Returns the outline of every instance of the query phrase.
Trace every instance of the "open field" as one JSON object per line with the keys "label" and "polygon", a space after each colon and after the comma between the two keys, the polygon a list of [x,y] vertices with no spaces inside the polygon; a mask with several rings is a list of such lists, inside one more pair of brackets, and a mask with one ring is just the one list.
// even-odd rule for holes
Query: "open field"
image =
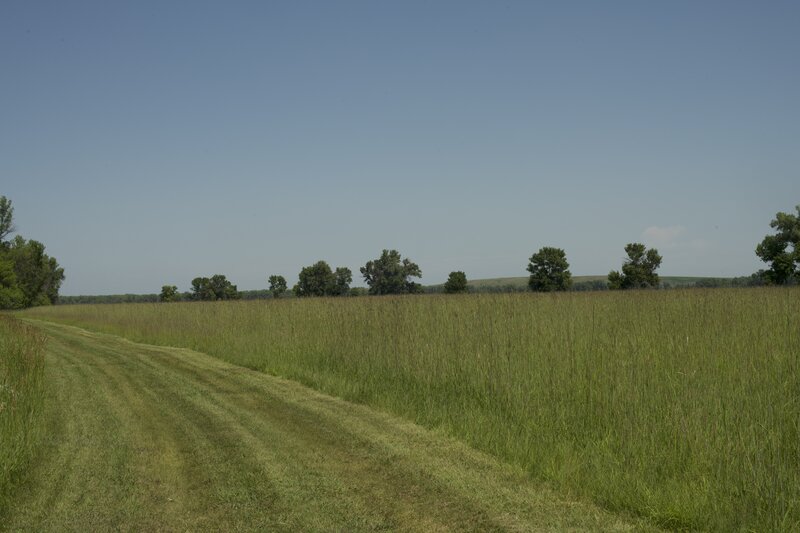
{"label": "open field", "polygon": [[733,289],[542,295],[522,294],[329,299],[212,303],[65,306],[31,309],[25,315],[122,335],[136,341],[191,348],[239,365],[299,381],[327,393],[383,409],[462,439],[475,447],[525,469],[533,478],[546,480],[564,492],[591,499],[609,509],[632,511],[662,526],[723,530],[792,530],[800,524],[800,292],[796,289]]}
{"label": "open field", "polygon": [[190,350],[141,345],[116,337],[55,324],[39,324],[49,337],[46,359],[47,406],[45,443],[34,468],[16,495],[10,515],[0,523],[0,529],[42,531],[178,530],[359,531],[624,530],[653,530],[649,526],[558,495],[518,470],[441,434],[427,431],[409,422],[326,396],[298,384],[239,367]]}
{"label": "open field", "polygon": [[43,352],[45,337],[36,329],[4,316],[0,316],[0,524],[8,509],[10,495],[19,478],[27,469],[40,444],[43,425],[41,413],[44,399],[44,356]]}

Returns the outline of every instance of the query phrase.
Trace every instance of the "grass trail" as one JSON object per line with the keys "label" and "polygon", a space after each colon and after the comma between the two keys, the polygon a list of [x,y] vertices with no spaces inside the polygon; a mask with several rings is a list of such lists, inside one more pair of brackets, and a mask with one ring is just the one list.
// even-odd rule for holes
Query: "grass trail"
{"label": "grass trail", "polygon": [[36,465],[12,502],[12,511],[4,525],[8,530],[241,530],[245,529],[374,531],[379,530],[435,531],[442,530],[626,530],[647,528],[587,504],[565,500],[544,487],[532,483],[524,474],[449,438],[392,417],[315,392],[298,384],[251,371],[190,350],[149,346],[68,326],[36,323],[48,336],[45,377],[49,393],[45,415],[48,432]]}

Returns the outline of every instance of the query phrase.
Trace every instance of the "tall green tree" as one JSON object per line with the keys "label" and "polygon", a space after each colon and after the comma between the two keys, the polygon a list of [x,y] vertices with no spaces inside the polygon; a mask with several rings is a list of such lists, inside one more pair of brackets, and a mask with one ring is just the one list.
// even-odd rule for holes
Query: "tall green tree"
{"label": "tall green tree", "polygon": [[330,293],[332,286],[333,272],[327,262],[321,260],[311,265],[302,268],[298,276],[298,283],[293,287],[293,291],[297,297],[325,296]]}
{"label": "tall green tree", "polygon": [[26,240],[18,235],[6,245],[5,256],[13,262],[18,285],[24,295],[25,306],[46,305],[56,303],[60,287],[64,279],[64,271],[58,264],[55,258],[49,257],[45,252],[45,246],[40,242],[33,240]]}
{"label": "tall green tree", "polygon": [[222,300],[239,299],[240,295],[237,289],[237,286],[232,284],[231,282],[227,280],[226,276],[219,274],[215,274],[210,279],[210,283],[217,300]]}
{"label": "tall green tree", "polygon": [[463,271],[452,271],[449,275],[447,280],[444,285],[444,292],[448,294],[465,293],[468,291],[467,278]]}
{"label": "tall green tree", "polygon": [[360,270],[369,288],[369,292],[374,295],[393,294],[404,294],[421,292],[421,285],[409,279],[413,277],[419,278],[422,274],[418,265],[412,262],[407,258],[403,259],[398,251],[384,249],[380,257],[367,263]]}
{"label": "tall green tree", "polygon": [[337,268],[335,272],[330,267],[327,262],[320,260],[315,264],[302,268],[298,277],[298,283],[292,288],[295,295],[299,297],[322,296],[337,296],[348,295],[350,290],[349,284],[352,280],[352,273],[349,268],[341,267]]}
{"label": "tall green tree", "polygon": [[15,228],[13,222],[13,214],[14,210],[11,202],[6,196],[0,196],[0,247],[5,242],[7,236],[15,231]]}
{"label": "tall green tree", "polygon": [[797,214],[778,212],[769,225],[777,231],[774,235],[767,235],[756,248],[756,255],[763,261],[770,264],[770,268],[764,271],[762,275],[766,282],[773,284],[784,284],[800,281],[800,205],[796,206]]}
{"label": "tall green tree", "polygon": [[215,295],[211,287],[209,277],[196,277],[191,282],[191,299],[198,301],[207,301],[216,300]]}
{"label": "tall green tree", "polygon": [[331,295],[338,296],[346,296],[350,294],[350,284],[352,281],[352,272],[349,268],[343,267],[339,267],[334,270]]}
{"label": "tall green tree", "polygon": [[9,256],[7,252],[9,245],[5,240],[8,235],[14,231],[13,218],[13,208],[9,199],[4,196],[0,196],[0,309],[18,309],[25,306],[25,296],[18,283],[14,262]]}
{"label": "tall green tree", "polygon": [[173,285],[163,285],[158,299],[162,302],[171,302],[178,301],[180,296],[178,292],[177,287]]}
{"label": "tall green tree", "polygon": [[269,286],[269,290],[273,298],[279,298],[286,292],[287,288],[287,284],[286,280],[283,276],[279,275],[272,275],[268,277]]}
{"label": "tall green tree", "polygon": [[0,196],[0,308],[4,309],[53,304],[57,301],[59,289],[64,279],[64,272],[55,259],[47,255],[43,244],[34,240],[27,240],[18,235],[13,240],[5,240],[15,230],[13,216],[14,209],[10,200],[4,196]]}
{"label": "tall green tree", "polygon": [[18,284],[14,268],[14,263],[10,260],[0,258],[0,309],[18,309],[25,306],[25,296]]}
{"label": "tall green tree", "polygon": [[528,285],[530,290],[539,292],[560,291],[567,291],[572,286],[572,278],[564,249],[552,247],[543,247],[531,256],[527,269],[530,274]]}
{"label": "tall green tree", "polygon": [[659,277],[656,271],[661,266],[662,258],[656,249],[646,249],[645,245],[640,243],[628,243],[625,248],[628,257],[622,265],[621,271],[611,271],[608,276],[608,283],[609,289],[616,290],[623,289],[650,288],[659,287]]}
{"label": "tall green tree", "polygon": [[191,283],[191,298],[194,300],[208,301],[236,299],[241,298],[236,286],[227,280],[226,276],[220,274],[216,274],[211,277],[198,277],[193,279]]}

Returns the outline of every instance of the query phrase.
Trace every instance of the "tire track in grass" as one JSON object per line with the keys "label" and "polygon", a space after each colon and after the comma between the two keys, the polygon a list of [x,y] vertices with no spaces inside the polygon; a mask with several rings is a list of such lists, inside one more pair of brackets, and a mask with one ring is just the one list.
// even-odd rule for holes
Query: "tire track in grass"
{"label": "tire track in grass", "polygon": [[[99,515],[104,508],[116,509],[107,517],[109,528],[127,519],[112,504],[125,498],[125,493],[128,488],[128,445],[121,437],[120,428],[109,405],[100,399],[100,392],[90,368],[67,350],[62,350],[62,357],[58,363],[47,367],[46,376],[51,385],[47,401],[47,409],[50,432],[45,438],[45,443],[34,470],[34,481],[24,488],[37,504],[30,506],[20,506],[21,525],[40,524],[43,529],[57,528],[70,521],[72,515],[79,513],[89,517]],[[102,491],[95,490],[102,484]]]}
{"label": "tire track in grass", "polygon": [[67,326],[36,322],[49,336],[47,376],[52,395],[48,403],[51,437],[37,466],[15,502],[7,530],[265,530],[305,531],[586,530],[650,530],[647,524],[607,513],[589,504],[565,500],[519,472],[456,441],[385,414],[326,396],[297,384],[232,365],[189,350],[144,345]]}
{"label": "tire track in grass", "polygon": [[[270,527],[275,525],[262,513],[247,512],[247,505],[264,507],[276,498],[270,492],[269,480],[265,478],[245,491],[241,485],[242,473],[252,472],[257,466],[243,451],[243,446],[231,431],[226,420],[220,420],[200,402],[198,392],[150,371],[128,352],[97,343],[84,352],[87,360],[100,363],[104,377],[125,400],[127,409],[135,416],[133,422],[145,437],[139,459],[142,484],[157,489],[151,492],[151,507],[159,508],[169,516],[178,514],[182,508],[180,527],[202,528],[207,524],[217,524],[218,515],[229,514],[228,526]],[[244,518],[250,519],[251,524],[240,524]]]}
{"label": "tire track in grass", "polygon": [[[336,527],[336,523],[326,523],[322,520],[330,514],[339,514],[339,521],[354,517],[365,517],[350,526],[371,529],[392,528],[398,526],[391,517],[400,509],[406,516],[405,522],[409,524],[412,516],[422,520],[419,530],[441,529],[446,524],[456,524],[461,519],[474,517],[460,515],[445,517],[445,522],[435,523],[428,514],[429,509],[419,509],[414,513],[404,508],[403,476],[396,476],[397,485],[390,496],[383,499],[382,511],[375,518],[368,518],[374,512],[380,484],[366,483],[370,477],[354,479],[353,474],[364,469],[359,461],[352,460],[357,454],[330,461],[342,443],[337,439],[319,439],[320,431],[328,435],[339,435],[338,427],[329,428],[327,421],[312,413],[287,409],[287,405],[270,395],[263,395],[269,402],[254,401],[253,391],[230,379],[230,373],[221,381],[206,380],[204,375],[215,375],[214,370],[206,368],[198,370],[195,364],[183,365],[176,373],[174,365],[179,359],[173,355],[160,359],[156,350],[150,350],[142,364],[153,367],[153,374],[169,376],[170,382],[162,388],[169,390],[181,390],[187,387],[184,375],[192,378],[188,381],[195,390],[190,394],[175,398],[165,403],[182,403],[187,398],[202,398],[203,408],[209,412],[220,412],[217,424],[225,424],[249,450],[258,450],[266,442],[280,441],[282,447],[258,451],[263,460],[261,480],[277,474],[281,482],[290,481],[295,485],[286,495],[291,496],[293,508],[306,507],[309,515],[317,517],[315,524],[305,524],[306,527],[327,529]],[[471,519],[469,524],[484,530],[499,528],[485,519],[479,520]],[[325,509],[314,509],[317,501],[325,502],[326,496],[337,498],[337,505]],[[131,356],[128,352],[120,352],[113,346],[103,346],[105,356]],[[169,363],[169,369],[159,365],[158,361]],[[146,382],[156,381],[152,376]],[[254,409],[259,413],[253,416]]]}
{"label": "tire track in grass", "polygon": [[[296,508],[305,506],[309,516],[317,516],[323,518],[330,513],[314,508],[320,494],[303,493],[303,486],[311,484],[316,492],[321,492],[326,478],[315,479],[314,471],[304,471],[305,467],[302,461],[298,461],[298,450],[293,448],[291,456],[275,455],[269,447],[262,451],[260,461],[255,458],[255,448],[264,447],[264,442],[277,441],[282,443],[281,449],[290,444],[284,432],[273,429],[258,441],[229,415],[231,409],[222,404],[212,388],[200,387],[192,380],[187,380],[180,374],[153,364],[154,354],[150,353],[144,360],[140,361],[141,366],[151,366],[150,374],[140,380],[137,372],[128,372],[132,376],[136,376],[136,387],[144,389],[150,384],[162,382],[157,386],[162,392],[161,403],[172,406],[177,406],[176,413],[196,411],[202,415],[213,414],[214,420],[195,421],[194,426],[213,428],[230,440],[221,445],[222,450],[218,458],[221,463],[230,465],[233,460],[223,455],[230,450],[236,450],[250,458],[250,463],[231,470],[239,471],[238,478],[253,478],[255,488],[259,490],[270,481],[270,477],[278,477],[278,482],[287,486],[285,478],[294,483],[293,492],[301,491],[292,507]],[[215,479],[206,483],[212,486],[220,501],[240,507],[252,500],[261,505],[271,498],[257,497],[256,490],[245,490],[234,482]],[[126,352],[118,353],[114,348],[106,345],[103,349],[106,356],[132,357]],[[206,509],[215,507],[215,501],[206,501]],[[307,528],[311,525],[294,523],[294,527]],[[335,524],[318,524],[325,527],[334,527]],[[291,496],[292,491],[286,491],[285,497]],[[172,391],[186,391],[182,394],[177,394]],[[281,473],[291,469],[288,475]]]}

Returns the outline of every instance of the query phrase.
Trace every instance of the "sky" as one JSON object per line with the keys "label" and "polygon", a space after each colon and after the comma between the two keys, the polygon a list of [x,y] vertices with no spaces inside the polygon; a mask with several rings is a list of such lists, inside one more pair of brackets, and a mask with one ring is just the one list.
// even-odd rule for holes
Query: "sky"
{"label": "sky", "polygon": [[61,294],[154,293],[167,283],[188,291],[192,277],[222,273],[241,289],[266,289],[269,274],[282,274],[293,284],[301,267],[322,260],[354,270],[354,285],[363,285],[358,268],[392,247],[420,265],[426,285],[443,282],[450,271],[461,270],[471,279],[525,275],[529,256],[544,245],[565,248],[573,275],[599,275],[620,267],[626,242],[643,242],[663,254],[662,275],[745,276],[764,266],[753,253],[778,211],[792,211],[800,200],[800,2],[499,2],[329,2],[3,1],[0,5],[0,194],[12,199],[19,234],[42,241],[66,272]]}

